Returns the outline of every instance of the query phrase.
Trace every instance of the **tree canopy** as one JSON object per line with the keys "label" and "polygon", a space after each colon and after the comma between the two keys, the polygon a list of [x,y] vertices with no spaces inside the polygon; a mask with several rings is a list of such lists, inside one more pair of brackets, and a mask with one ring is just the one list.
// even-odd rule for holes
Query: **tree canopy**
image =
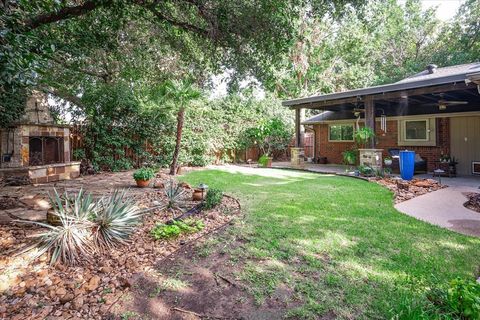
{"label": "tree canopy", "polygon": [[[407,0],[403,5],[394,0],[357,1],[353,0],[256,0],[240,1],[186,0],[86,0],[44,1],[11,0],[2,2],[0,42],[0,126],[7,126],[22,114],[25,98],[31,88],[40,89],[59,99],[56,109],[60,114],[68,114],[71,122],[80,126],[85,138],[85,155],[100,167],[119,169],[131,166],[123,157],[125,148],[133,149],[138,154],[146,153],[145,140],[154,147],[157,160],[165,164],[173,153],[175,142],[175,125],[179,102],[162,90],[166,84],[191,80],[204,96],[191,104],[193,113],[186,112],[183,139],[184,149],[179,151],[179,162],[202,164],[208,163],[221,150],[232,150],[242,145],[241,136],[247,130],[279,117],[288,129],[293,115],[281,107],[278,99],[325,93],[391,82],[424,69],[426,64],[435,63],[441,66],[476,61],[480,55],[479,40],[480,3],[475,0],[466,0],[452,21],[442,22],[435,17],[435,9],[422,10],[420,0]],[[230,91],[226,97],[215,99],[209,97],[212,75],[230,73]],[[240,88],[243,79],[254,79],[265,93],[266,99],[255,97],[248,88]]]}

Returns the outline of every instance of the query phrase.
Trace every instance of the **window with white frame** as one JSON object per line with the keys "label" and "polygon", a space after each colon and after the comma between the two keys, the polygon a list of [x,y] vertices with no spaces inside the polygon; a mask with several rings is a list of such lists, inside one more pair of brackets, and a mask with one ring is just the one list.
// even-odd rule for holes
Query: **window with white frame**
{"label": "window with white frame", "polygon": [[404,120],[404,141],[429,141],[429,121],[426,119],[422,119],[420,120]]}
{"label": "window with white frame", "polygon": [[354,128],[353,124],[330,124],[329,127],[329,141],[349,141],[349,142],[353,141],[353,138]]}

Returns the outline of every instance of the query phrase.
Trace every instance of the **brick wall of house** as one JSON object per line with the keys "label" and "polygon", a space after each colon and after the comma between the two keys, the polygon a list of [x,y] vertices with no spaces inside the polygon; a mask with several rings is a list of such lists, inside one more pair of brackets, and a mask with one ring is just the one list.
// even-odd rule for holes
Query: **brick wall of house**
{"label": "brick wall of house", "polygon": [[[449,118],[438,118],[436,121],[437,146],[398,146],[398,120],[393,120],[387,121],[387,131],[385,134],[380,128],[380,124],[377,120],[376,126],[377,144],[377,148],[384,149],[384,157],[388,155],[388,148],[396,148],[413,150],[426,160],[429,172],[435,168],[435,162],[439,159],[442,154],[449,154],[450,146],[450,137]],[[354,142],[328,142],[328,124],[318,124],[314,126],[316,136],[315,139],[317,157],[327,157],[327,162],[338,164],[343,162],[342,152],[354,146]]]}

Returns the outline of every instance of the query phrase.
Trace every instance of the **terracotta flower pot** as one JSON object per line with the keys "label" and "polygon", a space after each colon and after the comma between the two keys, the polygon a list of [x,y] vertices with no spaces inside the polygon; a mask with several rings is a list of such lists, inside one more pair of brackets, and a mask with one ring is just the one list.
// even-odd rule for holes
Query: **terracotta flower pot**
{"label": "terracotta flower pot", "polygon": [[204,190],[202,195],[202,189],[195,188],[193,192],[193,196],[192,197],[193,201],[200,201],[205,198],[206,194],[206,193]]}
{"label": "terracotta flower pot", "polygon": [[273,158],[272,157],[268,157],[268,159],[266,163],[266,166],[264,166],[269,168],[272,167],[272,162]]}
{"label": "terracotta flower pot", "polygon": [[48,224],[55,226],[57,226],[61,225],[61,223],[60,218],[56,215],[54,214],[55,210],[53,209],[49,209],[46,216]]}
{"label": "terracotta flower pot", "polygon": [[136,183],[138,187],[144,188],[149,186],[150,180],[136,180]]}

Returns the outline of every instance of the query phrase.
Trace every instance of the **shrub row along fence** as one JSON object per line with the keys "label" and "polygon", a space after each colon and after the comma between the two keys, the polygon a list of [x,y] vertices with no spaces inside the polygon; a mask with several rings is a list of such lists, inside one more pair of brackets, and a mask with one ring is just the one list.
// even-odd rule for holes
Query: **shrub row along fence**
{"label": "shrub row along fence", "polygon": [[[232,162],[247,162],[248,160],[257,161],[261,155],[259,148],[253,147],[242,150],[221,150],[214,153],[214,164],[218,164],[222,163],[223,159],[228,159]],[[81,129],[78,125],[71,128],[71,153],[73,156],[73,160],[80,162],[82,153],[77,151],[85,150],[85,143]],[[117,152],[113,155],[114,160],[127,159],[136,167],[141,167],[146,160],[145,155],[139,155],[132,149],[127,146],[122,147],[123,152]],[[290,155],[289,147],[286,151],[273,151],[273,155],[276,160],[287,160]],[[146,141],[144,143],[144,150],[149,154],[154,156],[158,155],[150,142]]]}

